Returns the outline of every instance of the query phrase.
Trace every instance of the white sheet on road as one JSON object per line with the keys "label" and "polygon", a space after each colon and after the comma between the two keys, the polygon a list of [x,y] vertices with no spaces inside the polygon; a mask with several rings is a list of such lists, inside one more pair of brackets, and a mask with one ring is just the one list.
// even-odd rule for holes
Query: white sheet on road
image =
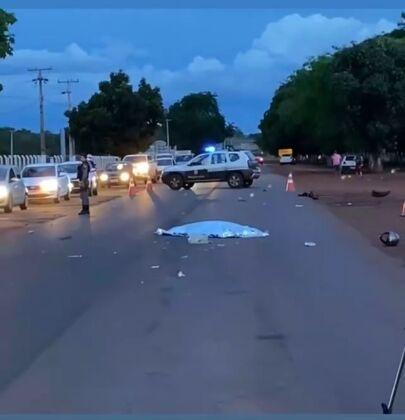
{"label": "white sheet on road", "polygon": [[203,221],[201,222],[197,222],[174,227],[168,230],[160,229],[162,228],[157,229],[156,234],[160,235],[181,236],[189,237],[200,236],[206,236],[212,238],[245,238],[266,237],[270,233],[259,230],[259,229],[230,222],[222,221]]}

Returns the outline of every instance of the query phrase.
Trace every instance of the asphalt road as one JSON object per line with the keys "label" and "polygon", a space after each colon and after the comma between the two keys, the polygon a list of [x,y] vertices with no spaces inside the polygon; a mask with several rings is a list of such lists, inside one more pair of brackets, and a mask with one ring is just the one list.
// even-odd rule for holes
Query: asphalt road
{"label": "asphalt road", "polygon": [[[0,413],[278,413],[321,412],[380,413],[380,402],[387,400],[404,342],[405,312],[404,268],[399,260],[389,258],[315,202],[284,191],[284,179],[267,173],[251,189],[231,190],[224,185],[201,184],[192,191],[173,192],[161,184],[151,193],[143,191],[133,201],[126,197],[102,204],[93,209],[91,219],[70,216],[38,225],[32,234],[25,229],[5,231],[0,237],[0,261],[2,272],[0,286]],[[215,240],[210,245],[191,245],[183,238],[159,237],[153,234],[157,228],[210,219],[220,219],[249,225],[270,231],[268,238]],[[306,241],[316,241],[317,247],[304,247]],[[182,270],[186,276],[178,278],[177,271]]]}

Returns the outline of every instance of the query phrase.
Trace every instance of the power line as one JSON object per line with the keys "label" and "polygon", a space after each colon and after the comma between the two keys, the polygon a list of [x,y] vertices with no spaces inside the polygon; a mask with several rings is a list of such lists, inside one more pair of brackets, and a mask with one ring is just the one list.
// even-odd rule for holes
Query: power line
{"label": "power line", "polygon": [[40,118],[40,143],[41,155],[46,155],[45,131],[44,116],[44,104],[43,85],[48,82],[48,79],[43,76],[42,72],[52,70],[52,68],[31,68],[33,69],[28,69],[28,71],[37,73],[37,77],[32,80],[34,83],[38,84],[39,88],[39,96]]}

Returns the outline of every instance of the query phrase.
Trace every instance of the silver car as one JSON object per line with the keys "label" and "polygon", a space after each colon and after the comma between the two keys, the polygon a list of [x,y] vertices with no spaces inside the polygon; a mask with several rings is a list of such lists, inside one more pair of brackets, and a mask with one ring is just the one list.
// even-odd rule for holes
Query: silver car
{"label": "silver car", "polygon": [[4,212],[8,213],[12,212],[14,206],[19,206],[23,210],[27,209],[28,205],[28,199],[25,186],[18,173],[17,169],[15,167],[6,165],[0,165],[0,208],[4,209]]}

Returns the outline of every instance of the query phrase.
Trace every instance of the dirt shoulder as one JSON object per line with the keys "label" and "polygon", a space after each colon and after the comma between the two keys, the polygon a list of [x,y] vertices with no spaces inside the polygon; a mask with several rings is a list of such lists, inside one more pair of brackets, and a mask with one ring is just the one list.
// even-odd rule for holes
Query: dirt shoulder
{"label": "dirt shoulder", "polygon": [[[361,177],[354,175],[343,179],[331,169],[305,165],[285,166],[275,165],[269,165],[271,172],[286,176],[291,172],[298,192],[305,192],[314,191],[319,197],[318,203],[326,206],[332,213],[352,226],[368,239],[372,245],[381,249],[391,256],[405,260],[405,217],[400,217],[403,203],[405,199],[405,173],[401,172],[377,174],[366,174]],[[396,248],[388,248],[383,246],[379,239],[379,234],[390,230],[398,232],[402,239]],[[371,195],[372,190],[381,191],[391,191],[388,196],[381,198],[376,198]]]}

